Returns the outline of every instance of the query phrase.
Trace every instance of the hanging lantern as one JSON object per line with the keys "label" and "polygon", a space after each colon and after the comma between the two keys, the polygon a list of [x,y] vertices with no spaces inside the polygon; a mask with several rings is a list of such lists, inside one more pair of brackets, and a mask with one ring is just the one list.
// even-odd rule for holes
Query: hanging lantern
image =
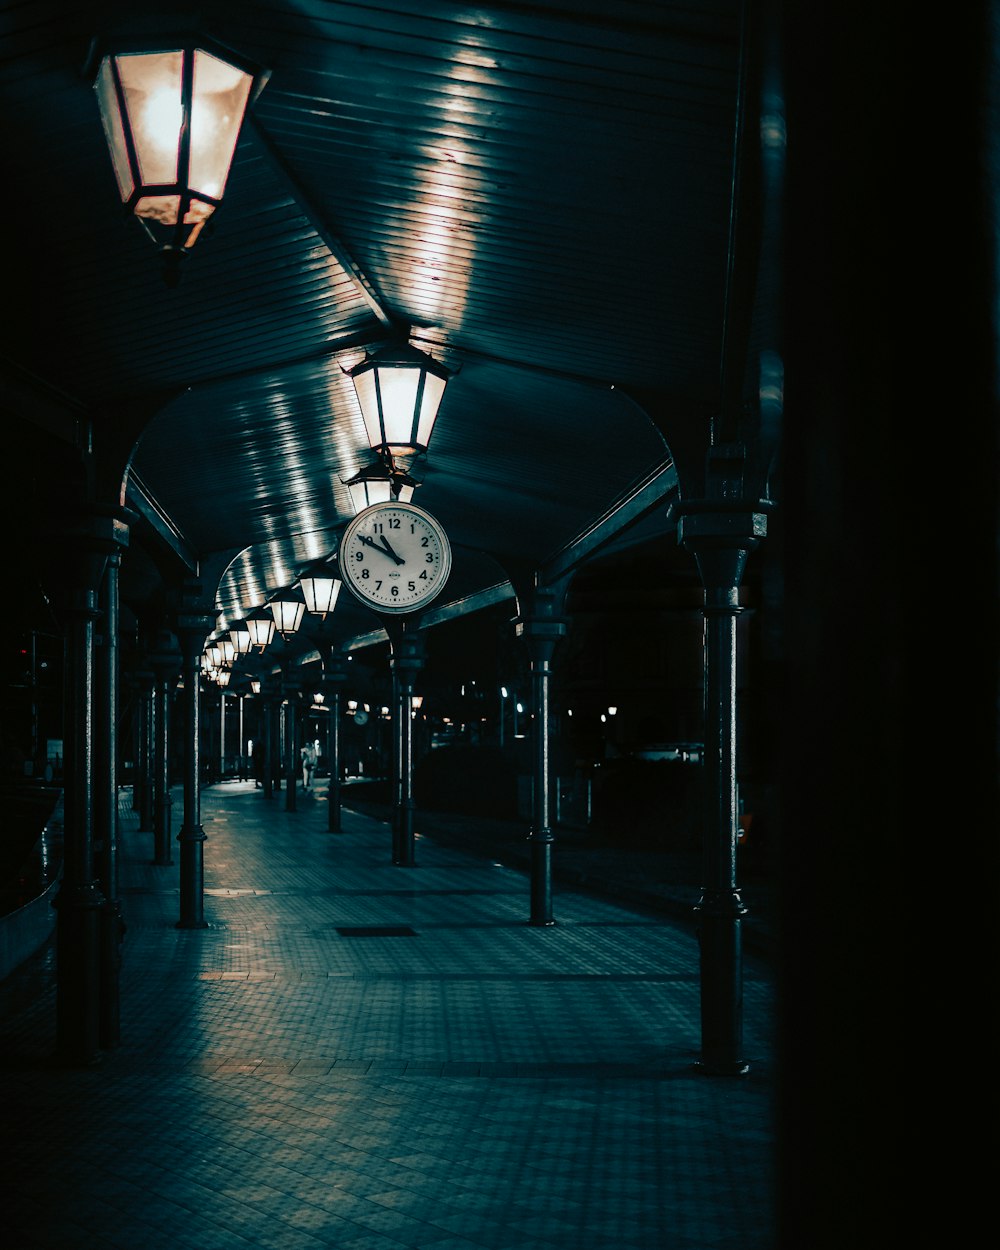
{"label": "hanging lantern", "polygon": [[246,622],[252,645],[258,647],[261,653],[271,641],[275,631],[275,621],[272,613],[263,611],[259,614],[254,614],[246,618]]}
{"label": "hanging lantern", "polygon": [[372,449],[391,455],[395,452],[422,452],[427,450],[440,404],[451,372],[415,347],[406,344],[391,346],[371,356],[347,372],[353,381]]}
{"label": "hanging lantern", "polygon": [[231,679],[231,671],[227,668],[222,668],[217,671],[216,678],[217,684],[222,688],[228,687]]}
{"label": "hanging lantern", "polygon": [[272,613],[277,631],[286,639],[297,631],[301,624],[306,608],[304,596],[289,587],[278,592],[267,605]]}
{"label": "hanging lantern", "polygon": [[252,645],[249,631],[246,620],[235,622],[229,631],[229,637],[233,645],[235,654],[242,655],[249,653]]}
{"label": "hanging lantern", "polygon": [[192,247],[222,199],[246,109],[265,84],[267,75],[205,40],[165,40],[163,47],[112,51],[102,57],[94,85],[121,199],[166,257],[176,260]]}
{"label": "hanging lantern", "polygon": [[250,680],[250,685],[251,693],[255,695],[259,695],[261,691],[261,683],[260,679],[252,678]]}
{"label": "hanging lantern", "polygon": [[405,473],[395,468],[388,454],[378,464],[365,467],[344,483],[349,489],[353,511],[355,515],[371,504],[396,500],[407,502],[411,501],[415,488],[420,484]]}
{"label": "hanging lantern", "polygon": [[315,574],[303,576],[298,582],[305,602],[305,607],[308,612],[320,615],[322,620],[334,609],[342,584],[340,580],[332,576]]}

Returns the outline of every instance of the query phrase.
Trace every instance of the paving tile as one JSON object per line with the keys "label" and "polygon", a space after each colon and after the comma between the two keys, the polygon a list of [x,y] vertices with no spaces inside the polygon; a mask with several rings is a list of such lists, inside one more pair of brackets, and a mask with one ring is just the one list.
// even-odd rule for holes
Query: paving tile
{"label": "paving tile", "polygon": [[120,976],[121,1041],[94,1070],[66,1070],[52,1064],[57,1007],[53,951],[42,951],[0,986],[0,1088],[6,1113],[0,1174],[8,1245],[76,1250],[238,1250],[253,1245],[285,1250],[554,1250],[771,1250],[776,1239],[772,1186],[774,994],[766,965],[749,965],[744,983],[745,1045],[753,1066],[746,1078],[708,1078],[697,1071],[700,1013],[697,947],[688,931],[605,899],[559,889],[557,926],[536,928],[526,924],[528,884],[523,874],[421,839],[417,868],[393,867],[388,826],[344,811],[344,833],[332,842],[316,807],[287,814],[254,790],[205,789],[205,930],[178,930],[178,866],[150,867],[148,838],[124,809],[120,866],[127,931]]}

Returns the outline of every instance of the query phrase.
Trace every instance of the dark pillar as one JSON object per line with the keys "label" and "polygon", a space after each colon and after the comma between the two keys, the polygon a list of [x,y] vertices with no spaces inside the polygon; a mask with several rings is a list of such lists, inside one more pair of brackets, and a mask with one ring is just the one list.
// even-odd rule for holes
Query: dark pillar
{"label": "dark pillar", "polygon": [[393,865],[412,867],[415,861],[414,846],[414,812],[412,778],[412,699],[414,678],[423,667],[425,660],[425,645],[423,637],[411,626],[403,622],[393,622],[389,630],[393,684],[393,723],[397,760],[395,818],[393,826]]}
{"label": "dark pillar", "polygon": [[566,632],[566,622],[556,615],[558,595],[538,589],[533,595],[530,615],[516,627],[525,639],[529,654],[534,718],[532,726],[533,776],[532,826],[529,835],[531,879],[530,925],[549,926],[555,923],[553,915],[551,858],[555,838],[551,828],[550,765],[550,728],[549,695],[552,656],[559,640]]}
{"label": "dark pillar", "polygon": [[342,771],[340,751],[341,692],[347,680],[346,663],[343,655],[334,653],[327,649],[323,657],[323,687],[329,706],[328,754],[329,764],[328,809],[328,830],[332,833],[342,833],[341,802],[341,779]]}
{"label": "dark pillar", "polygon": [[108,556],[115,548],[113,523],[109,517],[84,518],[72,533],[58,536],[59,562],[64,565],[53,579],[59,588],[66,627],[65,673],[64,834],[63,872],[55,904],[57,919],[56,1053],[59,1061],[71,1066],[92,1066],[100,1059],[101,923],[104,899],[95,880],[93,845],[93,747],[94,623],[98,618],[98,593]]}
{"label": "dark pillar", "polygon": [[264,700],[264,709],[262,719],[264,758],[264,772],[263,777],[264,799],[273,798],[277,748],[275,723],[280,701],[276,693],[270,688],[270,682],[266,691],[262,682],[262,692]]}
{"label": "dark pillar", "polygon": [[766,532],[766,518],[743,507],[727,508],[713,500],[709,510],[686,512],[679,521],[679,540],[695,556],[705,593],[705,716],[703,886],[697,907],[701,970],[701,1011],[702,1041],[700,1067],[709,1074],[741,1075],[749,1071],[742,1050],[743,979],[742,974],[742,919],[746,912],[736,880],[736,856],[738,825],[736,776],[736,618],[740,612],[738,590],[747,557]]}
{"label": "dark pillar", "polygon": [[154,715],[154,798],[153,809],[154,845],[154,864],[158,866],[172,865],[170,770],[170,716],[172,692],[177,680],[181,659],[176,637],[166,628],[158,634],[154,650],[150,657],[155,676]]}
{"label": "dark pillar", "polygon": [[286,770],[285,793],[285,810],[291,812],[297,811],[296,801],[298,777],[301,766],[299,751],[299,723],[300,677],[296,671],[291,669],[282,672],[282,687],[285,700],[285,750]]}
{"label": "dark pillar", "polygon": [[[390,706],[391,710],[389,766],[389,789],[391,809],[392,859],[395,864],[399,861],[399,840],[402,805],[403,759],[405,748],[403,737],[403,718],[399,709],[402,696],[399,670],[390,659]],[[377,727],[376,741],[381,757],[382,726],[380,718],[375,723]]]}
{"label": "dark pillar", "polygon": [[119,982],[123,939],[125,928],[119,894],[118,865],[119,843],[118,798],[119,628],[119,593],[118,580],[122,550],[128,543],[128,526],[125,518],[113,518],[117,547],[109,554],[100,593],[102,621],[95,658],[94,724],[95,728],[94,785],[94,832],[98,882],[104,899],[101,914],[99,1025],[99,1038],[102,1049],[111,1049],[120,1045],[120,1005]]}
{"label": "dark pillar", "polygon": [[177,838],[180,858],[179,877],[180,900],[178,928],[195,929],[208,927],[204,917],[204,844],[207,839],[200,822],[201,672],[201,655],[205,640],[215,623],[215,617],[196,612],[179,615],[178,621],[182,658],[183,693],[185,712],[184,772],[183,781],[183,822]]}
{"label": "dark pillar", "polygon": [[155,676],[151,668],[144,668],[136,672],[135,677],[139,694],[139,748],[137,761],[136,792],[140,831],[152,833],[154,829],[153,745],[154,739],[154,692]]}

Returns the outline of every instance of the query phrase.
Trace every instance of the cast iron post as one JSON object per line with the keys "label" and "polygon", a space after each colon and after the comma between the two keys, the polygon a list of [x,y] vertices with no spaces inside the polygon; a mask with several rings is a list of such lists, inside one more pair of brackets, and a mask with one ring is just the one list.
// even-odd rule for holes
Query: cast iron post
{"label": "cast iron post", "polygon": [[552,657],[558,642],[566,633],[566,622],[555,614],[558,595],[537,587],[533,595],[530,615],[516,626],[516,631],[526,639],[530,663],[534,720],[532,729],[533,779],[532,825],[529,836],[531,875],[530,925],[549,926],[554,924],[552,894],[552,851],[555,839],[551,826],[550,765],[550,728],[549,695]]}
{"label": "cast iron post", "polygon": [[154,724],[154,865],[159,866],[172,866],[170,773],[171,715],[171,692],[176,682],[181,662],[180,652],[175,636],[166,628],[159,632],[150,659],[155,675]]}
{"label": "cast iron post", "polygon": [[329,763],[328,808],[328,831],[332,833],[342,833],[341,804],[341,778],[340,737],[341,692],[347,680],[346,662],[342,654],[334,652],[327,646],[323,654],[323,688],[328,701],[329,711],[328,751]]}
{"label": "cast iron post", "polygon": [[70,532],[53,536],[54,561],[63,565],[54,580],[62,595],[66,624],[65,676],[64,843],[62,879],[54,904],[57,914],[56,1052],[59,1061],[71,1066],[91,1066],[100,1060],[101,920],[104,900],[94,876],[93,831],[94,623],[98,616],[98,592],[108,556],[115,548],[114,523],[110,517],[82,517]]}
{"label": "cast iron post", "polygon": [[134,797],[137,802],[139,814],[139,831],[150,833],[154,831],[153,743],[154,727],[154,715],[153,710],[155,675],[150,667],[145,665],[134,674],[139,696],[139,746],[137,763],[136,790]]}
{"label": "cast iron post", "polygon": [[425,660],[425,645],[423,637],[409,623],[393,621],[387,627],[391,649],[391,662],[394,681],[394,720],[395,738],[398,743],[397,811],[393,827],[393,864],[400,866],[413,866],[415,861],[414,848],[413,762],[412,753],[412,698],[414,677],[423,667]]}
{"label": "cast iron post", "polygon": [[101,915],[99,1033],[101,1047],[111,1050],[120,1044],[120,1003],[119,980],[123,939],[125,928],[119,895],[118,744],[119,678],[119,573],[122,549],[127,547],[129,531],[125,514],[111,516],[116,547],[109,553],[100,593],[103,623],[96,659],[94,710],[96,727],[94,805],[94,825],[99,884],[104,900]]}
{"label": "cast iron post", "polygon": [[700,1067],[709,1074],[742,1075],[750,1068],[742,1053],[743,978],[741,921],[746,912],[736,880],[736,855],[738,824],[736,780],[736,618],[739,614],[738,590],[747,558],[766,533],[766,516],[736,502],[729,508],[721,500],[709,500],[701,508],[688,504],[679,521],[678,540],[694,555],[704,588],[705,640],[705,747],[704,760],[705,814],[702,893],[696,908],[700,949],[702,1041]]}
{"label": "cast iron post", "polygon": [[186,727],[184,751],[183,802],[184,809],[182,825],[177,837],[180,858],[179,875],[180,900],[178,928],[199,929],[207,927],[204,915],[204,846],[207,838],[200,821],[201,773],[201,655],[205,642],[215,624],[216,616],[195,612],[187,612],[180,615],[177,622],[182,652],[182,669]]}
{"label": "cast iron post", "polygon": [[279,694],[275,691],[271,677],[262,681],[262,694],[264,701],[263,723],[264,747],[264,756],[263,797],[270,800],[273,796],[275,775],[276,745],[275,721],[280,702]]}
{"label": "cast iron post", "polygon": [[282,687],[285,698],[286,779],[285,790],[285,811],[296,812],[296,802],[298,775],[301,766],[298,751],[299,742],[298,723],[298,712],[299,694],[301,682],[299,674],[291,668],[282,670]]}

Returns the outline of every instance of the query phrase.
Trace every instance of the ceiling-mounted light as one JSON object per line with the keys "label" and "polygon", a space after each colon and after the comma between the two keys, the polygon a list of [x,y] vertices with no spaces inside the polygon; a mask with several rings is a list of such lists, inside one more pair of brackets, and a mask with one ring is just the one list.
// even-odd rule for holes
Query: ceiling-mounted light
{"label": "ceiling-mounted light", "polygon": [[297,631],[301,624],[306,608],[303,594],[293,588],[284,588],[276,593],[267,605],[273,615],[275,627],[285,640]]}
{"label": "ceiling-mounted light", "polygon": [[438,411],[451,372],[423,352],[407,344],[390,346],[370,356],[346,372],[353,380],[371,448],[381,453],[420,452],[427,450]]}
{"label": "ceiling-mounted light", "polygon": [[311,613],[320,615],[323,620],[334,609],[342,584],[340,580],[330,575],[315,573],[301,577],[298,584],[302,592],[306,610]]}
{"label": "ceiling-mounted light", "polygon": [[265,608],[259,612],[252,614],[246,618],[246,622],[252,645],[258,647],[261,653],[272,640],[275,630],[275,621],[272,613]]}
{"label": "ceiling-mounted light", "polygon": [[248,627],[245,620],[241,620],[234,623],[229,632],[229,637],[233,645],[235,654],[242,655],[250,652],[252,644]]}
{"label": "ceiling-mounted light", "polygon": [[157,47],[118,46],[101,57],[94,85],[121,198],[127,209],[136,216],[168,262],[168,278],[177,279],[176,262],[192,247],[222,199],[246,110],[265,85],[268,74],[208,40],[172,37],[157,41]]}
{"label": "ceiling-mounted light", "polygon": [[409,503],[419,483],[407,474],[396,468],[389,453],[385,453],[377,464],[365,467],[344,483],[349,489],[353,511],[355,515],[371,504],[393,500]]}

